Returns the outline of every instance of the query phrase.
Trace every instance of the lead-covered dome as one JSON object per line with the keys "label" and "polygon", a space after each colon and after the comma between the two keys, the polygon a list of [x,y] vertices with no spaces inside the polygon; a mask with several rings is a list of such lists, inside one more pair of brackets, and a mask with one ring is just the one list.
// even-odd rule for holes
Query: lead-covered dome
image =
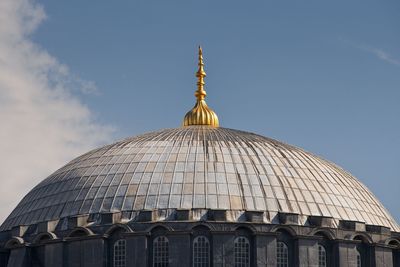
{"label": "lead-covered dome", "polygon": [[166,217],[178,209],[190,209],[200,212],[209,209],[226,209],[232,220],[239,220],[245,210],[264,211],[266,222],[273,222],[278,212],[297,213],[303,218],[310,216],[323,216],[332,217],[336,220],[350,220],[389,227],[395,231],[400,231],[398,225],[372,193],[356,178],[336,165],[298,148],[275,140],[251,133],[230,129],[205,126],[191,126],[157,131],[134,137],[91,151],[75,159],[48,177],[29,192],[1,226],[2,231],[18,225],[29,225],[44,221],[55,220],[77,215],[121,211],[125,219],[134,219],[140,210],[156,209]]}

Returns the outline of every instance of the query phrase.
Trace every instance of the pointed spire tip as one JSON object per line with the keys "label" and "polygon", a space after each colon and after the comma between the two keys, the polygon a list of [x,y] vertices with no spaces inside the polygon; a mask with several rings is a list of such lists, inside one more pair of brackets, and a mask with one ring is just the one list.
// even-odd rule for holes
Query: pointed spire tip
{"label": "pointed spire tip", "polygon": [[218,118],[214,111],[211,110],[207,105],[205,101],[206,93],[204,89],[205,84],[204,79],[206,77],[206,73],[204,70],[204,65],[201,46],[199,44],[198,55],[198,69],[196,73],[197,81],[197,90],[195,91],[195,95],[197,99],[195,107],[185,115],[183,126],[198,125],[207,125],[215,127],[219,126]]}

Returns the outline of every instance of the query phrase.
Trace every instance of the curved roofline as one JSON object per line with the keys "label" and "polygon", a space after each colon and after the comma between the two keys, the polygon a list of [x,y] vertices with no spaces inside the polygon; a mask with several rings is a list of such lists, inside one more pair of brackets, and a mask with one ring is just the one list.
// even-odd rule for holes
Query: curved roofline
{"label": "curved roofline", "polygon": [[[95,149],[76,158],[41,182],[27,194],[1,226],[0,231],[8,230],[19,225],[30,225],[66,217],[119,211],[128,216],[125,220],[137,215],[146,221],[153,220],[152,216],[162,219],[169,219],[175,216],[174,211],[179,209],[200,210],[225,210],[230,221],[243,221],[243,211],[255,211],[264,212],[263,221],[268,221],[268,214],[284,213],[291,214],[289,220],[301,221],[308,216],[331,217],[338,221],[360,221],[368,224],[388,227],[395,231],[400,231],[400,227],[375,196],[356,178],[333,163],[312,154],[300,148],[266,137],[254,133],[226,128],[218,128],[207,126],[189,126],[156,131],[129,138]],[[154,210],[158,213],[137,213],[145,210]]]}

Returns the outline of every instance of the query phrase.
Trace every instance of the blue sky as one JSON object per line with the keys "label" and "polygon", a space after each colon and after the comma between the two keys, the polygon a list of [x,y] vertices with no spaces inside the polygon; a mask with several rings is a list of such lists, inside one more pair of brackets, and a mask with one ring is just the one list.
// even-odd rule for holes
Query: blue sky
{"label": "blue sky", "polygon": [[[301,147],[336,163],[356,176],[372,190],[399,222],[400,160],[398,153],[400,149],[400,33],[400,2],[396,1],[151,1],[61,1],[42,0],[33,2],[41,6],[45,14],[36,28],[24,37],[68,68],[70,78],[81,86],[68,86],[68,95],[90,112],[90,121],[96,125],[111,126],[114,130],[99,142],[107,142],[153,130],[180,126],[184,114],[194,105],[195,76],[198,44],[202,45],[205,59],[207,102],[219,115],[221,126],[254,132]],[[49,175],[54,169],[40,171]],[[78,156],[71,152],[67,158]]]}

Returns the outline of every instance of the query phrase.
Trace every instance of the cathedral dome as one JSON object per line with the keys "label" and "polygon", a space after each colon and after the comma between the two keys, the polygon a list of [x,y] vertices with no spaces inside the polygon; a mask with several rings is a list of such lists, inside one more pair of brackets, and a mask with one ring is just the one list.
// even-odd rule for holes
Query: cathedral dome
{"label": "cathedral dome", "polygon": [[358,221],[388,227],[395,231],[400,231],[398,225],[372,193],[356,178],[341,168],[332,163],[296,147],[252,133],[223,128],[199,125],[157,131],[130,138],[89,152],[75,159],[48,177],[29,192],[1,226],[2,231],[18,225],[27,225],[79,215],[121,211],[125,219],[134,220],[140,210],[157,210],[161,218],[167,219],[174,211],[181,209],[189,209],[198,214],[197,219],[201,221],[201,214],[208,210],[226,210],[231,221],[239,221],[245,211],[263,211],[264,221],[273,223],[279,212],[298,214],[304,224],[309,216],[319,216],[332,217],[337,223],[341,220]]}
{"label": "cathedral dome", "polygon": [[400,266],[400,227],[374,195],[356,178],[336,165],[301,149],[267,137],[248,132],[219,127],[218,115],[205,103],[204,76],[202,52],[200,47],[197,76],[196,104],[184,117],[182,127],[156,131],[133,137],[93,150],[73,160],[42,181],[25,196],[0,227],[0,266],[112,266],[116,267],[137,266],[204,267],[217,266],[350,266]]}

